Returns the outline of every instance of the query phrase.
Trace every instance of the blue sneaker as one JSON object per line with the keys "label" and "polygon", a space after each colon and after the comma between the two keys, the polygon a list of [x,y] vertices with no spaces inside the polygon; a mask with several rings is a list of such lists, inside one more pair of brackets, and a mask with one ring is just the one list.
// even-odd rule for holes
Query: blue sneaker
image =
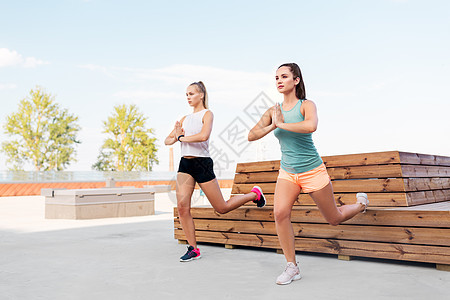
{"label": "blue sneaker", "polygon": [[195,250],[193,246],[188,246],[188,250],[187,250],[186,254],[181,257],[180,258],[180,262],[189,262],[187,261],[195,260],[201,258],[200,250],[198,248],[196,249]]}

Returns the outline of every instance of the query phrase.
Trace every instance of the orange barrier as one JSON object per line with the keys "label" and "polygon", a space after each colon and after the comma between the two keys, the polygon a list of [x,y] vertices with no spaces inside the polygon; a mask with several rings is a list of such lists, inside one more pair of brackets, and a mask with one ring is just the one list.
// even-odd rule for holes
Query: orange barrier
{"label": "orange barrier", "polygon": [[[100,182],[54,182],[32,183],[12,183],[0,184],[0,197],[13,196],[21,196],[40,195],[43,188],[48,188],[59,189],[63,188],[68,189],[79,189],[102,188],[106,186],[105,180]],[[172,190],[175,190],[176,186],[176,182],[172,180],[173,181],[116,181],[115,184],[117,187],[124,186],[132,186],[137,188],[141,188],[146,185],[170,185]],[[233,179],[218,179],[220,188],[231,188],[233,184]]]}

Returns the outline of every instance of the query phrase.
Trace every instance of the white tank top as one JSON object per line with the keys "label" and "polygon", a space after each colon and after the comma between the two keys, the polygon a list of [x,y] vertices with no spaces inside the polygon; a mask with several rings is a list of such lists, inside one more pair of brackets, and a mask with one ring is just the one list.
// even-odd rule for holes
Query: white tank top
{"label": "white tank top", "polygon": [[[187,115],[184,121],[182,126],[185,132],[185,136],[189,136],[194,135],[200,133],[203,126],[203,122],[202,121],[203,117],[208,110],[209,109],[204,109],[204,110],[194,113]],[[208,140],[203,142],[197,142],[191,143],[185,142],[181,142],[181,156],[210,157],[209,148],[209,137]]]}

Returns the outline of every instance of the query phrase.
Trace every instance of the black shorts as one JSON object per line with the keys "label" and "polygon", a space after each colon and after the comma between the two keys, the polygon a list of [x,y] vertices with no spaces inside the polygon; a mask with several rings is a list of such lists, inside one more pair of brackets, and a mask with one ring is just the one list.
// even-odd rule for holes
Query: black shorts
{"label": "black shorts", "polygon": [[182,157],[180,161],[178,172],[186,173],[192,176],[197,183],[202,183],[207,182],[216,178],[213,169],[213,160],[209,157],[197,157],[189,159]]}

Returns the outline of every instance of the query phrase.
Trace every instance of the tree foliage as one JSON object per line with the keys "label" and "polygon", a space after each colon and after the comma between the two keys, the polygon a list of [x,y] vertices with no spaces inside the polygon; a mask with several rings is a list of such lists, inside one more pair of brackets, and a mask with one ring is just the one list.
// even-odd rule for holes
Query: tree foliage
{"label": "tree foliage", "polygon": [[114,107],[113,113],[104,123],[104,129],[103,133],[106,133],[108,137],[103,144],[96,163],[91,168],[102,171],[138,171],[151,170],[154,163],[158,163],[156,156],[157,149],[155,144],[156,138],[152,138],[153,129],[146,129],[145,124],[147,119],[139,110],[136,105],[119,105]]}
{"label": "tree foliage", "polygon": [[81,142],[77,140],[77,134],[81,127],[77,123],[79,118],[69,113],[67,109],[63,109],[55,102],[55,98],[50,94],[46,93],[42,88],[38,87],[31,90],[29,96],[20,101],[18,111],[8,116],[4,126],[5,134],[9,136],[10,140],[2,143],[2,151],[7,155],[7,163],[12,170],[23,170],[24,164],[31,163],[36,171],[57,170],[63,170],[72,162],[76,161],[75,156],[76,155],[75,146]]}

